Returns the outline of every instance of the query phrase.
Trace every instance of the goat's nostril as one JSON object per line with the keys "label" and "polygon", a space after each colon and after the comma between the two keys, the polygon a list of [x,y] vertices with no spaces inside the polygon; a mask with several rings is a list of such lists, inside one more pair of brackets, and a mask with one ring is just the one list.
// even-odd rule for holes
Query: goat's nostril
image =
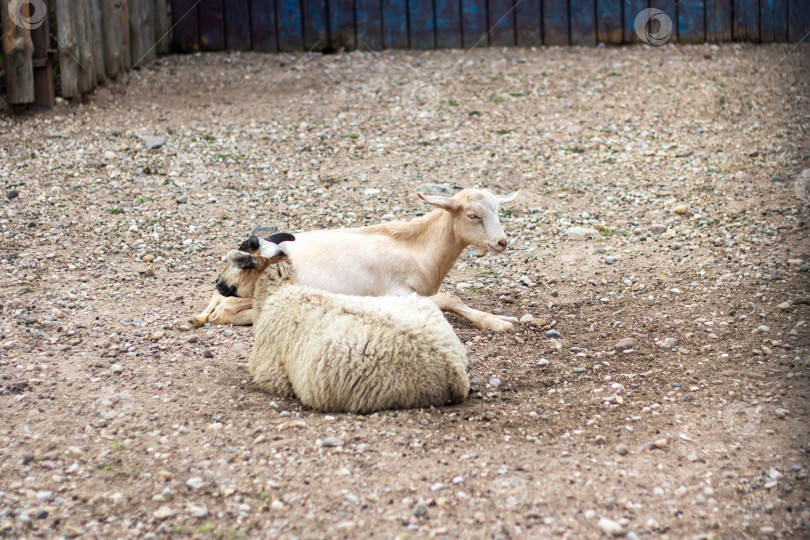
{"label": "goat's nostril", "polygon": [[498,243],[499,245],[503,247],[507,247],[508,243],[507,239],[501,239]]}

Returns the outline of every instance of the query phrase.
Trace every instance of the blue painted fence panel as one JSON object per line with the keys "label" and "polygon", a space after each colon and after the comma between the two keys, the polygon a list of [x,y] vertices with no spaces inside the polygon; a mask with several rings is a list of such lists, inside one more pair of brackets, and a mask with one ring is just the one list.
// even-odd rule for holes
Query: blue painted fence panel
{"label": "blue painted fence panel", "polygon": [[[470,48],[477,46],[511,46],[625,44],[649,41],[646,31],[657,35],[661,25],[656,21],[645,27],[644,21],[659,9],[671,23],[672,31],[666,42],[694,43],[731,41],[778,42],[795,42],[810,38],[810,0],[171,0],[173,22],[173,43],[176,50],[185,52],[233,49],[275,52],[401,49]],[[641,23],[640,36],[636,28],[637,17]]]}
{"label": "blue painted fence panel", "polygon": [[486,0],[461,0],[462,26],[462,34],[463,48],[468,49],[475,47],[485,47],[488,45],[487,38],[487,7]]}
{"label": "blue painted fence panel", "polygon": [[681,0],[677,7],[677,15],[678,13],[677,26],[678,32],[677,37],[679,42],[684,43],[700,43],[705,41],[706,37],[704,18],[705,8],[703,0]]}
{"label": "blue painted fence panel", "polygon": [[622,29],[622,2],[617,2],[613,0],[597,0],[596,14],[597,24],[597,41],[601,43],[612,44],[621,44],[623,36]]}
{"label": "blue painted fence panel", "polygon": [[459,0],[434,0],[435,4],[436,48],[462,48],[461,20],[460,5]]}

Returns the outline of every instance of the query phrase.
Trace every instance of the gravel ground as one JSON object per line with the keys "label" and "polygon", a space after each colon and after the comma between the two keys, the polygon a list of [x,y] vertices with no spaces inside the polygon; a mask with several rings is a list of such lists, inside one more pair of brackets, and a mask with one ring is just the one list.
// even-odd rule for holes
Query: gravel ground
{"label": "gravel ground", "polygon": [[[808,406],[810,343],[808,205],[796,196],[797,174],[810,166],[810,45],[710,46],[370,53],[307,55],[206,54],[164,58],[74,104],[60,103],[52,113],[20,118],[0,110],[1,257],[0,340],[0,537],[382,538],[627,537],[807,538],[810,533]],[[294,231],[411,218],[429,210],[413,196],[427,182],[435,190],[486,185],[499,192],[522,191],[501,216],[512,246],[504,256],[464,254],[442,286],[474,307],[522,317],[514,333],[485,334],[458,317],[449,316],[472,359],[473,393],[463,405],[440,409],[396,411],[365,416],[313,413],[293,400],[270,399],[251,384],[246,366],[253,330],[243,327],[188,328],[187,317],[205,307],[223,256],[259,225]]]}

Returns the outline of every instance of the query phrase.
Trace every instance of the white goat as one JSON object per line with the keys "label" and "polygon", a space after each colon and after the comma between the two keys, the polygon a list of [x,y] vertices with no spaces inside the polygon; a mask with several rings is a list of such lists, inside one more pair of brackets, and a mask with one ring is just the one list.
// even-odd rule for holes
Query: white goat
{"label": "white goat", "polygon": [[255,338],[249,361],[249,369],[257,385],[263,390],[275,396],[295,396],[306,405],[322,412],[351,412],[363,414],[385,409],[439,406],[463,401],[469,392],[468,361],[465,348],[435,304],[414,294],[398,298],[364,297],[341,295],[296,285],[296,269],[280,247],[270,243],[263,252],[270,257],[238,251],[231,252],[227,258],[236,266],[258,270],[262,273],[255,286],[253,302]]}
{"label": "white goat", "polygon": [[[442,281],[466,247],[472,245],[480,250],[501,253],[507,249],[508,241],[499,221],[500,204],[514,199],[518,193],[498,197],[487,190],[465,189],[451,197],[418,195],[424,201],[437,208],[428,214],[408,222],[393,222],[359,228],[311,231],[298,234],[296,241],[286,246],[297,269],[300,284],[336,293],[360,296],[401,296],[413,293],[428,297],[443,311],[454,313],[469,320],[481,329],[497,331],[511,330],[517,319],[488,313],[470,308],[453,295],[437,294]],[[189,321],[197,327],[209,321],[213,324],[251,324],[253,318],[250,299],[257,274],[244,274],[230,264],[219,276],[216,294],[203,312]],[[251,251],[262,249],[257,239]]]}

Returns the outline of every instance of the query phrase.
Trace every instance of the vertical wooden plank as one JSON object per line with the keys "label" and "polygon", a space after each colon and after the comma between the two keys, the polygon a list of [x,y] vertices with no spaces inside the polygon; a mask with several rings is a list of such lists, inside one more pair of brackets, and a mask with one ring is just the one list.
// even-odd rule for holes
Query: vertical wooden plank
{"label": "vertical wooden plank", "polygon": [[623,34],[622,23],[622,6],[623,0],[597,0],[596,15],[596,23],[597,39],[598,43],[615,44],[622,43]]}
{"label": "vertical wooden plank", "polygon": [[732,40],[732,0],[706,0],[706,39],[710,42],[719,42]]}
{"label": "vertical wooden plank", "polygon": [[223,18],[225,41],[225,45],[228,50],[250,50],[251,46],[250,27],[250,13],[249,0],[228,0],[222,4],[224,9]]}
{"label": "vertical wooden plank", "polygon": [[[262,52],[277,52],[278,46],[276,32],[276,8],[274,0],[251,0],[251,32],[253,49]],[[174,29],[176,34],[177,28]]]}
{"label": "vertical wooden plank", "polygon": [[541,0],[523,0],[517,4],[515,9],[516,33],[516,42],[517,46],[524,47],[538,46],[542,45],[542,37]]}
{"label": "vertical wooden plank", "polygon": [[570,4],[570,41],[571,45],[586,46],[596,46],[596,36],[595,5],[593,0],[569,0]]}
{"label": "vertical wooden plank", "polygon": [[139,0],[140,7],[142,14],[141,18],[143,26],[140,36],[142,41],[141,46],[144,51],[144,54],[140,64],[156,59],[155,34],[154,9],[154,0]]}
{"label": "vertical wooden plank", "polygon": [[635,29],[635,20],[636,18],[642,10],[649,8],[649,4],[648,0],[625,0],[623,4],[623,21],[624,43],[638,43],[642,41]]}
{"label": "vertical wooden plank", "polygon": [[0,16],[2,20],[0,26],[3,37],[1,50],[5,58],[5,68],[7,84],[7,102],[11,104],[21,104],[34,102],[35,98],[33,63],[33,55],[34,49],[30,33],[30,27],[36,16],[29,4],[25,4],[26,0],[0,0]]}
{"label": "vertical wooden plank", "polygon": [[474,47],[485,47],[488,45],[487,36],[487,5],[486,0],[461,0],[462,32],[462,43],[463,47],[468,49]]}
{"label": "vertical wooden plank", "polygon": [[570,36],[569,21],[569,8],[567,0],[543,0],[543,36],[545,45],[568,45]]}
{"label": "vertical wooden plank", "polygon": [[120,0],[121,17],[122,47],[122,59],[124,71],[128,71],[131,67],[132,63],[131,52],[130,27],[129,6],[129,0]]}
{"label": "vertical wooden plank", "polygon": [[279,51],[286,52],[303,51],[303,46],[302,17],[299,0],[276,0],[277,15],[278,45]]}
{"label": "vertical wooden plank", "polygon": [[787,0],[761,0],[760,5],[760,38],[762,43],[779,42],[783,42],[787,40]]}
{"label": "vertical wooden plank", "polygon": [[[408,0],[382,0],[382,16],[384,33],[383,36],[383,48],[400,49],[404,49],[408,48],[408,21],[406,4]],[[332,4],[330,0],[330,10]]]}
{"label": "vertical wooden plank", "polygon": [[788,40],[791,42],[797,42],[802,41],[806,43],[810,37],[807,36],[810,31],[810,3],[806,0],[789,0],[788,9]]}
{"label": "vertical wooden plank", "polygon": [[104,57],[105,61],[105,72],[108,78],[117,78],[123,71],[123,66],[122,51],[123,45],[121,33],[120,14],[121,9],[120,0],[102,0],[102,30],[105,53]]}
{"label": "vertical wooden plank", "polygon": [[409,45],[411,49],[431,49],[435,48],[433,0],[408,0],[410,32],[409,37]]}
{"label": "vertical wooden plank", "polygon": [[[200,49],[206,51],[217,51],[225,49],[224,21],[224,17],[221,0],[201,0],[198,6],[198,14],[200,38]],[[300,36],[300,10],[299,15],[297,28]]]}
{"label": "vertical wooden plank", "polygon": [[154,22],[156,49],[157,54],[164,55],[169,54],[170,30],[169,17],[167,0],[154,0]]}
{"label": "vertical wooden plank", "polygon": [[90,15],[89,0],[74,0],[73,5],[75,10],[76,32],[78,47],[78,89],[80,93],[92,91],[96,85],[95,66],[93,56],[92,33],[92,26],[90,20]]}
{"label": "vertical wooden plank", "polygon": [[[196,0],[171,0],[172,24],[172,42],[180,51],[187,52],[195,51],[199,49],[198,17]],[[270,4],[272,10],[272,2]],[[274,23],[272,27],[274,31]]]}
{"label": "vertical wooden plank", "polygon": [[128,0],[129,6],[129,17],[130,55],[132,63],[132,67],[137,67],[139,61],[143,56],[143,49],[141,35],[140,35],[143,27],[142,20],[142,12],[140,6],[141,0]]}
{"label": "vertical wooden plank", "polygon": [[[462,46],[461,25],[461,18],[459,0],[435,0],[436,26],[436,44],[437,48],[459,48]],[[387,27],[384,27],[386,33],[388,31]]]}
{"label": "vertical wooden plank", "polygon": [[487,5],[489,16],[489,46],[514,46],[516,42],[515,27],[515,17],[512,0],[488,0]]}
{"label": "vertical wooden plank", "polygon": [[304,42],[304,50],[322,50],[328,47],[327,20],[327,13],[326,0],[303,0]]}
{"label": "vertical wooden plank", "polygon": [[376,51],[382,49],[382,18],[380,0],[355,0],[356,48],[360,51],[367,51],[371,50]]}
{"label": "vertical wooden plank", "polygon": [[72,0],[56,0],[57,16],[57,28],[59,55],[59,66],[61,89],[61,95],[65,98],[72,98],[79,95],[78,84],[78,42],[76,34],[76,24]]}
{"label": "vertical wooden plank", "polygon": [[[51,36],[49,11],[53,8],[46,7],[46,10],[37,14],[35,9],[33,15],[29,10],[30,34],[33,47],[32,63],[33,69],[33,79],[35,100],[33,106],[38,109],[50,110],[54,107],[55,101],[52,60],[48,53],[51,46]],[[0,22],[0,32],[3,26]],[[3,48],[0,44],[0,52]]]}
{"label": "vertical wooden plank", "polygon": [[[342,48],[349,50],[355,50],[354,11],[353,0],[327,0],[329,15],[329,48],[334,51],[338,51]],[[385,9],[384,4],[382,8],[384,15]]]}
{"label": "vertical wooden plank", "polygon": [[101,84],[106,80],[105,51],[102,29],[102,17],[101,0],[89,0],[88,5],[90,12],[90,19],[92,31],[92,51],[94,63],[94,69],[96,77],[96,84]]}
{"label": "vertical wooden plank", "polygon": [[677,15],[678,41],[682,43],[699,43],[705,41],[706,37],[705,32],[704,18],[705,12],[704,0],[681,0],[677,7]]}
{"label": "vertical wooden plank", "polygon": [[759,29],[759,0],[733,0],[733,11],[734,15],[733,26],[733,37],[735,41],[751,41],[758,42],[760,38]]}
{"label": "vertical wooden plank", "polygon": [[656,9],[664,13],[669,19],[669,28],[671,32],[667,38],[666,29],[661,27],[661,20],[665,17],[658,15],[662,18],[657,19],[651,23],[650,31],[654,33],[657,40],[657,45],[662,45],[666,43],[672,43],[677,42],[678,38],[677,10],[676,6],[679,0],[650,0],[650,8]]}

